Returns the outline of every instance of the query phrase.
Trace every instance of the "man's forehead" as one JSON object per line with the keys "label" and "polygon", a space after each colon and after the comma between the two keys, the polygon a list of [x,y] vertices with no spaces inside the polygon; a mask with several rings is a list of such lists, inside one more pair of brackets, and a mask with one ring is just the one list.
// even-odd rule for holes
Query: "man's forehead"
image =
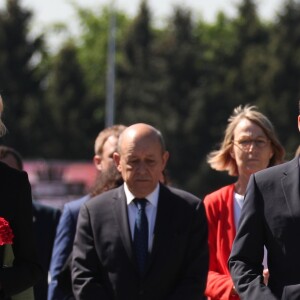
{"label": "man's forehead", "polygon": [[142,157],[148,157],[148,158],[152,157],[156,157],[161,155],[161,150],[159,146],[155,147],[151,146],[145,144],[145,145],[142,144],[138,146],[136,144],[132,143],[133,144],[128,144],[125,150],[121,155],[127,158]]}

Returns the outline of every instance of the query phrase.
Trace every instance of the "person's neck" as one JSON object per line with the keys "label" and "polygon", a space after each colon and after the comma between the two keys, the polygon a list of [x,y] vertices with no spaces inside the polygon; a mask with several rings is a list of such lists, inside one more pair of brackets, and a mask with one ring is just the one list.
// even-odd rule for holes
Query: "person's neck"
{"label": "person's neck", "polygon": [[241,195],[245,195],[246,190],[248,182],[250,177],[248,176],[239,176],[237,182],[235,184],[235,192]]}

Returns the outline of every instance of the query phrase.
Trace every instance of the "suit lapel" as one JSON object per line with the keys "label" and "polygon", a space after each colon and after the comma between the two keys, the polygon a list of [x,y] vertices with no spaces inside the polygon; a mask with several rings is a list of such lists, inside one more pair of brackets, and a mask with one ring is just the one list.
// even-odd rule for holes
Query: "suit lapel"
{"label": "suit lapel", "polygon": [[292,215],[295,221],[295,217],[299,218],[300,214],[300,209],[299,188],[299,166],[298,157],[297,157],[291,161],[287,166],[286,171],[284,171],[283,176],[281,181],[284,195],[285,195],[285,199],[291,215]]}
{"label": "suit lapel", "polygon": [[113,209],[115,216],[116,221],[119,227],[119,230],[122,241],[125,249],[130,260],[135,261],[133,253],[132,242],[131,233],[129,225],[127,207],[126,198],[123,186],[119,188],[117,195],[114,199],[113,202]]}
{"label": "suit lapel", "polygon": [[174,204],[171,200],[171,193],[167,188],[160,184],[160,190],[158,202],[157,212],[154,230],[154,234],[153,245],[152,250],[150,254],[147,267],[149,267],[153,262],[157,253],[162,253],[161,249],[164,249],[169,244],[168,241],[170,237],[173,233],[172,228],[170,228],[171,224],[172,224],[171,219],[172,214],[171,213],[174,209]]}

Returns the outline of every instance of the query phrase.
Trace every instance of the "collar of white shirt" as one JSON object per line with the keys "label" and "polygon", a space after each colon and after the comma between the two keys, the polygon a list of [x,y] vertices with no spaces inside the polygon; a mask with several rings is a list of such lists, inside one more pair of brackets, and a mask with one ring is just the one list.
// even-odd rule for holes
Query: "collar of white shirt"
{"label": "collar of white shirt", "polygon": [[[156,187],[153,192],[152,192],[144,198],[146,199],[155,207],[157,207],[159,194],[160,187],[159,182]],[[127,205],[130,205],[132,201],[136,198],[130,191],[126,183],[124,183],[124,187],[127,203]]]}

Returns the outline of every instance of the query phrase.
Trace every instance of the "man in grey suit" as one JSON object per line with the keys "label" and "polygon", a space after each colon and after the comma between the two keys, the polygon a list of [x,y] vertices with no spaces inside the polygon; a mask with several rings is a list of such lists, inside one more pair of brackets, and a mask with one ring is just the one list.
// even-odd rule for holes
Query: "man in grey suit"
{"label": "man in grey suit", "polygon": [[[288,300],[300,299],[300,244],[299,240],[300,234],[300,228],[299,165],[299,155],[296,158],[286,163],[260,171],[252,176],[249,182],[246,193],[238,230],[229,261],[229,268],[237,291],[242,299],[252,300],[266,299],[270,300],[275,299],[290,299]],[[264,284],[262,275],[263,271],[262,261],[264,252],[264,245],[267,249],[268,253],[268,258],[269,278],[268,285]],[[300,112],[298,118],[298,127],[300,131]]]}
{"label": "man in grey suit", "polygon": [[121,173],[125,183],[120,187],[104,193],[84,203],[80,210],[73,251],[73,289],[76,299],[85,300],[99,299],[132,300],[140,299],[147,300],[204,299],[204,292],[208,269],[207,225],[204,207],[202,201],[190,193],[163,185],[159,181],[168,159],[169,155],[165,148],[161,133],[150,125],[139,123],[129,127],[121,134],[118,144],[118,152],[114,153],[114,159],[118,169]]}

